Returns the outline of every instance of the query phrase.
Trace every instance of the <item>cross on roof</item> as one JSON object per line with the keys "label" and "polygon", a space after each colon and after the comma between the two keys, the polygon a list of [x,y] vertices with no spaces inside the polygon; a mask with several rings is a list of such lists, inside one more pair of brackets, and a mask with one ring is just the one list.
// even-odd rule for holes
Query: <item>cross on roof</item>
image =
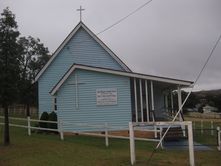
{"label": "cross on roof", "polygon": [[80,21],[82,21],[82,11],[86,10],[84,9],[80,6],[80,7],[81,8],[76,10],[80,12]]}

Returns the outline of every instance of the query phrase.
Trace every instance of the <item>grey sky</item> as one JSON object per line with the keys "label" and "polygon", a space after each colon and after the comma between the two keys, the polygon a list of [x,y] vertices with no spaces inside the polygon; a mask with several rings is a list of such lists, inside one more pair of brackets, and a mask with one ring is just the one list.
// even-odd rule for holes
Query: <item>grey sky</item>
{"label": "grey sky", "polygon": [[[134,71],[149,74],[191,80],[195,79],[212,48],[221,32],[221,0],[153,0],[151,3],[118,25],[98,36],[102,40]],[[79,14],[76,10],[81,5],[86,9],[83,13],[83,21],[95,34],[112,24],[132,11],[148,0],[61,0],[0,0],[0,8],[1,12],[7,5],[16,15],[16,19],[18,23],[20,32],[25,36],[29,35],[40,38],[43,43],[49,48],[50,52],[54,51],[75,26],[79,20]],[[196,89],[206,89],[221,88],[221,44],[220,42],[212,58],[197,85]]]}

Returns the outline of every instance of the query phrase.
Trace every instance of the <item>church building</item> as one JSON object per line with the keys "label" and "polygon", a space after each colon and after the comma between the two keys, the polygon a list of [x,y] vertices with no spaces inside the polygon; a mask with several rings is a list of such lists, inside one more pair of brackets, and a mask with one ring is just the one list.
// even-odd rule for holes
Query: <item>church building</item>
{"label": "church building", "polygon": [[[82,123],[101,124],[107,123],[111,126],[116,128],[127,127],[129,121],[138,122],[155,121],[165,119],[170,113],[174,112],[174,104],[172,91],[177,90],[178,94],[178,105],[182,106],[181,88],[190,86],[193,82],[171,78],[161,77],[134,72],[116,55],[81,21],[79,23],[66,38],[57,49],[48,62],[37,75],[35,79],[38,83],[39,117],[44,111],[48,112],[55,111],[58,116],[58,120],[61,120],[65,123]],[[71,131],[77,129],[69,125],[64,125],[64,131]]]}

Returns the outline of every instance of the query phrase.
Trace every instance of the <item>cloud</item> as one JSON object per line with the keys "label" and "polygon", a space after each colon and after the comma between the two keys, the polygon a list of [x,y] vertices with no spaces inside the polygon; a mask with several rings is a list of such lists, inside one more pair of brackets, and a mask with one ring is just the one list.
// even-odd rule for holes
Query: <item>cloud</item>
{"label": "cloud", "polygon": [[[113,51],[135,71],[144,73],[190,80],[195,80],[195,79],[211,50],[220,33],[221,25],[220,17],[221,13],[221,0],[170,0],[164,1],[154,0],[148,5],[121,23],[109,30],[99,36]],[[76,10],[81,5],[86,9],[83,13],[83,19],[86,24],[92,31],[96,33],[102,30],[129,13],[147,1],[145,0],[134,1],[120,0],[107,1],[97,0],[90,1],[88,0],[68,0],[64,1],[56,0],[39,0],[37,1],[23,0],[16,1],[12,0],[2,0],[0,8],[1,12],[7,5],[16,14],[16,18],[22,35],[29,35],[40,38],[43,43],[53,52],[59,45],[79,21],[79,15]],[[197,87],[199,89],[204,89],[221,88],[221,55],[221,43],[220,43],[201,78]]]}

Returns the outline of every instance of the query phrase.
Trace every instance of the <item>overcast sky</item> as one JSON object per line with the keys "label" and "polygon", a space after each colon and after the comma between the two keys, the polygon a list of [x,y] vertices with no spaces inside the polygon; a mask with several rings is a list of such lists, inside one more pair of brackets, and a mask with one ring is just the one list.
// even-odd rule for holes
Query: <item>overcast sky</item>
{"label": "overcast sky", "polygon": [[[153,0],[152,2],[122,22],[111,29],[97,36],[106,43],[133,71],[142,73],[181,79],[194,80],[200,71],[217,39],[221,32],[221,0]],[[0,0],[0,10],[8,6],[16,16],[16,21],[18,22],[19,30],[23,36],[29,36],[38,37],[49,49],[52,54],[64,39],[79,22],[79,14],[76,10],[81,5],[86,9],[83,13],[83,22],[95,33],[99,32],[117,21],[149,0],[53,0]],[[221,44],[220,42],[208,65],[197,84],[196,89],[214,89],[221,88]]]}

